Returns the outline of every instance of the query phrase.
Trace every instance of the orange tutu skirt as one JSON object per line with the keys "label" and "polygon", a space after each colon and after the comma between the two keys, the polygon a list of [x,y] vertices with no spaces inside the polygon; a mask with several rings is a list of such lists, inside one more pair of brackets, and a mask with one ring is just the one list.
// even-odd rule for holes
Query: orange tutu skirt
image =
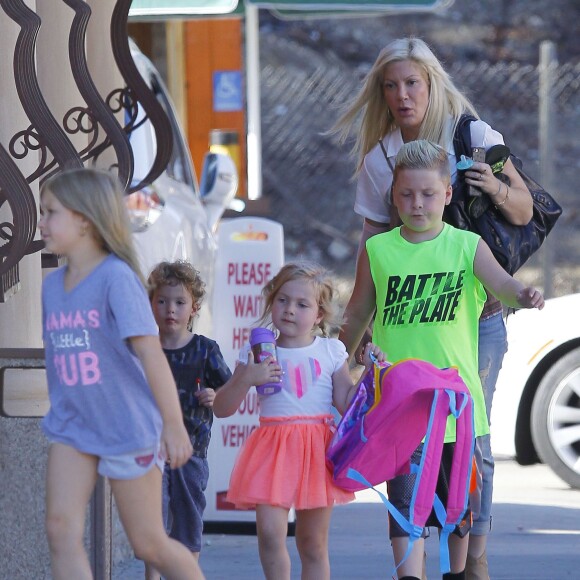
{"label": "orange tutu skirt", "polygon": [[319,508],[331,506],[335,503],[348,503],[354,499],[354,494],[337,487],[333,482],[331,472],[326,468],[325,453],[332,436],[330,425],[332,417],[328,416],[264,418],[260,420],[260,426],[252,432],[240,450],[231,475],[227,500],[242,509],[254,508],[258,504],[278,506],[289,509],[293,507],[298,510]]}

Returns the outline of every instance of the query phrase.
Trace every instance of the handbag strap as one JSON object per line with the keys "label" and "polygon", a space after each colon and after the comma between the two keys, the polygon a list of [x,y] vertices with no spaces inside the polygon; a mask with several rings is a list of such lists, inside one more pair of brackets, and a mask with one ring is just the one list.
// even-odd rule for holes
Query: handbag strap
{"label": "handbag strap", "polygon": [[[387,163],[391,171],[392,177],[394,177],[394,167],[391,161],[388,156],[387,152],[384,146],[382,138],[379,141],[380,146]],[[392,179],[391,181],[391,185],[385,194],[385,200],[387,205],[392,204]],[[393,224],[393,222],[390,223]]]}
{"label": "handbag strap", "polygon": [[456,159],[459,160],[463,154],[467,157],[471,157],[472,153],[471,131],[470,126],[472,122],[478,120],[472,114],[465,113],[460,116],[453,137],[453,143]]}
{"label": "handbag strap", "polygon": [[394,172],[394,168],[392,163],[388,156],[388,155],[383,143],[383,138],[379,139],[379,143],[384,156],[390,169],[393,174]]}
{"label": "handbag strap", "polygon": [[[462,154],[471,158],[472,152],[471,131],[470,126],[472,122],[478,119],[470,113],[463,113],[460,117],[453,136],[453,143],[456,159],[460,159]],[[388,155],[382,138],[378,140],[380,147],[387,163],[392,172],[394,172],[394,167]]]}

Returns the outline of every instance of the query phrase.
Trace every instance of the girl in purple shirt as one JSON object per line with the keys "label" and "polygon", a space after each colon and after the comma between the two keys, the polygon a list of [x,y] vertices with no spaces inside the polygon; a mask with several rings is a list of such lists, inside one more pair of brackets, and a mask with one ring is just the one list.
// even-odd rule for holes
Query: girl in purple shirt
{"label": "girl in purple shirt", "polygon": [[41,425],[50,442],[47,471],[46,522],[53,578],[58,579],[92,579],[91,567],[83,545],[86,508],[99,475],[108,477],[124,528],[136,555],[162,572],[165,578],[204,578],[198,565],[187,548],[166,536],[161,515],[161,480],[163,464],[166,460],[174,468],[181,466],[191,456],[192,448],[182,418],[174,380],[162,350],[135,254],[120,185],[114,176],[103,171],[82,168],[59,173],[44,184],[41,191],[41,216],[39,227],[47,250],[67,258],[67,265],[48,276],[43,285],[43,333],[51,408]]}

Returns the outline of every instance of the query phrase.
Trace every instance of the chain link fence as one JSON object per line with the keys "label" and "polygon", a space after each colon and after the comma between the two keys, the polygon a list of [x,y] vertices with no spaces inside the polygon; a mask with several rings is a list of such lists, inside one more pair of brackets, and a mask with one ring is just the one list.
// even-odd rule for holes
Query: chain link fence
{"label": "chain link fence", "polygon": [[[353,275],[361,221],[353,212],[356,184],[353,178],[355,160],[350,154],[351,143],[341,147],[326,133],[338,117],[338,108],[358,91],[369,65],[348,68],[329,55],[318,54],[307,47],[284,39],[269,37],[261,45],[262,137],[264,192],[272,203],[272,216],[285,226],[287,258],[306,257],[320,261],[343,276]],[[555,65],[552,91],[555,108],[553,135],[555,183],[543,184],[564,208],[564,213],[549,239],[551,269],[542,268],[543,248],[519,273],[531,283],[543,286],[543,272],[549,271],[554,294],[560,295],[580,290],[580,252],[579,215],[580,201],[575,191],[580,163],[580,140],[576,137],[580,119],[580,62]],[[521,158],[528,173],[539,181],[539,67],[515,62],[457,62],[445,65],[453,80],[473,102],[481,117],[502,133],[511,150]]]}

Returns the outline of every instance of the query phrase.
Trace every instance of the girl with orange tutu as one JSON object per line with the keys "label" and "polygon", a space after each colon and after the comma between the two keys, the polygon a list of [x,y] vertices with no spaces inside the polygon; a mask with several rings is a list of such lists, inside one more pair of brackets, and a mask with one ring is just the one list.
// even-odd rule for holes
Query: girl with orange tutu
{"label": "girl with orange tutu", "polygon": [[[332,404],[343,413],[356,390],[349,372],[345,347],[339,340],[327,337],[327,329],[333,318],[333,297],[335,291],[329,272],[316,264],[292,263],[284,266],[263,290],[265,312],[258,324],[270,323],[278,335],[276,340],[277,362],[270,358],[256,363],[249,347],[241,352],[245,362],[237,366],[232,377],[216,394],[213,410],[217,417],[231,416],[237,409],[252,386],[279,381],[282,387],[276,394],[260,395],[260,426],[254,430],[241,449],[231,476],[227,500],[242,508],[255,508],[260,559],[266,580],[290,580],[290,559],[286,545],[288,513],[293,506],[296,511],[296,543],[302,566],[301,579],[329,580],[328,534],[332,508],[335,503],[347,503],[354,498],[353,494],[335,486],[325,463],[325,452],[332,435]],[[370,352],[384,361],[384,354],[370,342],[365,349],[364,358],[365,366],[371,367]]]}

